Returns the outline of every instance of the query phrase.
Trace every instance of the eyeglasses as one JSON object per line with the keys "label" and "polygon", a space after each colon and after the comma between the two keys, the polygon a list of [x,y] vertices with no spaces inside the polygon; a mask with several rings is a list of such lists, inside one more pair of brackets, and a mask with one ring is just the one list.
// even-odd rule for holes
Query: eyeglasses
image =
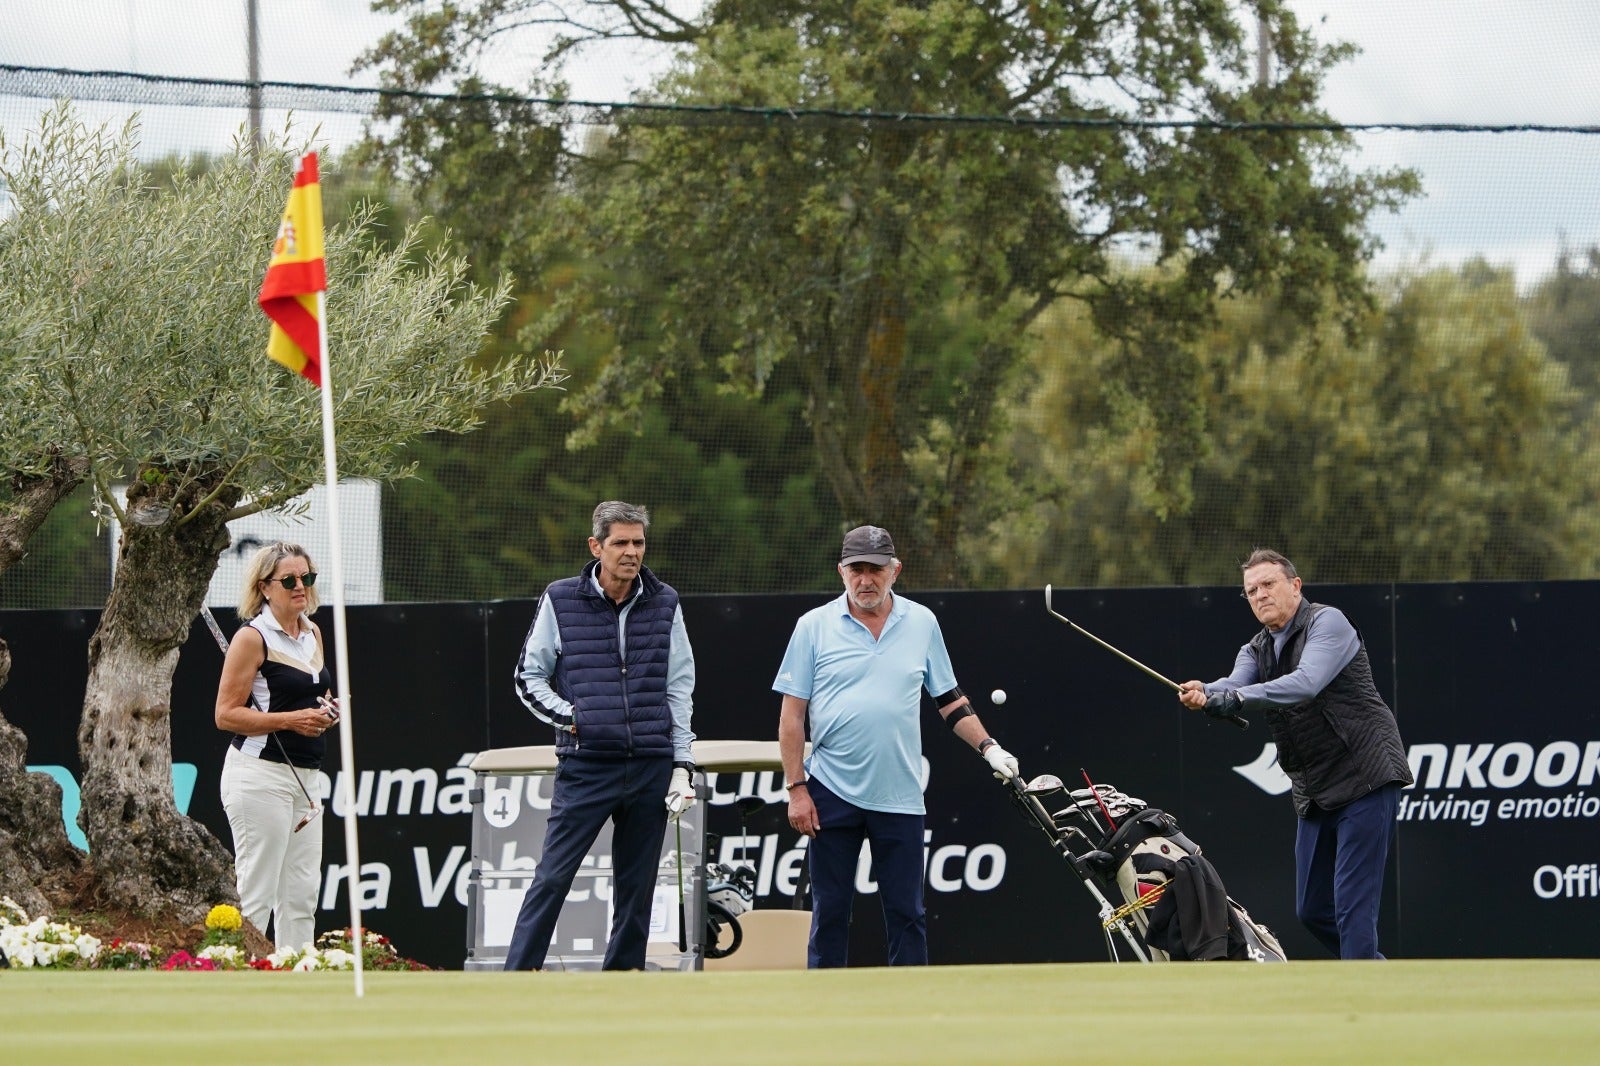
{"label": "eyeglasses", "polygon": [[318,575],[314,572],[309,572],[302,576],[290,574],[280,578],[271,578],[265,579],[268,583],[279,582],[285,590],[292,591],[297,588],[302,580],[306,588],[314,587]]}

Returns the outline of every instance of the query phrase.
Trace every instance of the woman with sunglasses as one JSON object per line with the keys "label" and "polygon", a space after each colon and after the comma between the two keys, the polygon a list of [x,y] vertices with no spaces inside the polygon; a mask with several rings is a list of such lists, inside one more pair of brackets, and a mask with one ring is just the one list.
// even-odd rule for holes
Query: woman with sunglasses
{"label": "woman with sunglasses", "polygon": [[310,791],[316,788],[325,747],[324,733],[339,720],[320,632],[310,617],[317,607],[315,570],[306,551],[297,545],[277,541],[258,550],[249,566],[238,609],[242,624],[230,643],[220,681],[215,713],[217,727],[232,734],[221,777],[221,797],[234,840],[236,879],[243,915],[265,934],[269,917],[277,950],[299,950],[313,942],[322,850],[322,823]]}

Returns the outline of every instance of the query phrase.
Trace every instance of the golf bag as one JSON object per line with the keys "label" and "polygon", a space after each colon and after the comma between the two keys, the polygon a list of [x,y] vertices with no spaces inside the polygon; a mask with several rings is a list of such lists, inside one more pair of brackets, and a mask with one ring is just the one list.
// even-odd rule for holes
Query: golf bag
{"label": "golf bag", "polygon": [[1027,818],[1042,830],[1100,905],[1100,916],[1111,960],[1122,961],[1122,948],[1139,961],[1242,960],[1265,962],[1285,961],[1286,956],[1274,935],[1228,895],[1214,868],[1171,815],[1104,784],[1069,792],[1058,778],[1045,774],[1025,784],[1018,778],[1011,783],[1012,797]]}
{"label": "golf bag", "polygon": [[[712,864],[706,868],[706,915],[705,956],[714,959],[723,958],[738,950],[743,940],[743,930],[738,918],[751,908],[757,881],[756,871],[747,865],[732,867],[725,864]],[[728,929],[729,935],[724,939],[723,929]]]}

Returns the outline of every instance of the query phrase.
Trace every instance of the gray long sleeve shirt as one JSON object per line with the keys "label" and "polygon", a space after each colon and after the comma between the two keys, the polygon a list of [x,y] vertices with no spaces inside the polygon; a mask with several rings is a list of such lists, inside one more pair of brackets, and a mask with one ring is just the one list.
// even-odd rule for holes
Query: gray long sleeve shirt
{"label": "gray long sleeve shirt", "polygon": [[[1261,683],[1254,656],[1248,642],[1239,650],[1232,673],[1205,686],[1206,695],[1237,690],[1244,707],[1293,706],[1308,701],[1320,692],[1353,660],[1360,648],[1359,634],[1342,612],[1330,607],[1316,614],[1307,628],[1305,644],[1296,669],[1281,677]],[[1289,629],[1288,625],[1273,634],[1275,655],[1280,655]]]}

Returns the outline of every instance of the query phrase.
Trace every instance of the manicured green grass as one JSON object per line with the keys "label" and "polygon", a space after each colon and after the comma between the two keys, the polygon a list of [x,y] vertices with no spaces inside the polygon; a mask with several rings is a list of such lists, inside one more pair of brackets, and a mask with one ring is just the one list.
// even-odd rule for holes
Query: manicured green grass
{"label": "manicured green grass", "polygon": [[1162,1063],[1427,1064],[1592,1063],[1600,1060],[1600,960],[1471,960],[1352,963],[983,966],[805,972],[657,974],[368,973],[364,998],[356,1000],[350,974],[0,972],[0,1043],[7,1063],[334,1061],[385,1062],[509,1062],[729,1066],[751,1064],[952,1063]]}

